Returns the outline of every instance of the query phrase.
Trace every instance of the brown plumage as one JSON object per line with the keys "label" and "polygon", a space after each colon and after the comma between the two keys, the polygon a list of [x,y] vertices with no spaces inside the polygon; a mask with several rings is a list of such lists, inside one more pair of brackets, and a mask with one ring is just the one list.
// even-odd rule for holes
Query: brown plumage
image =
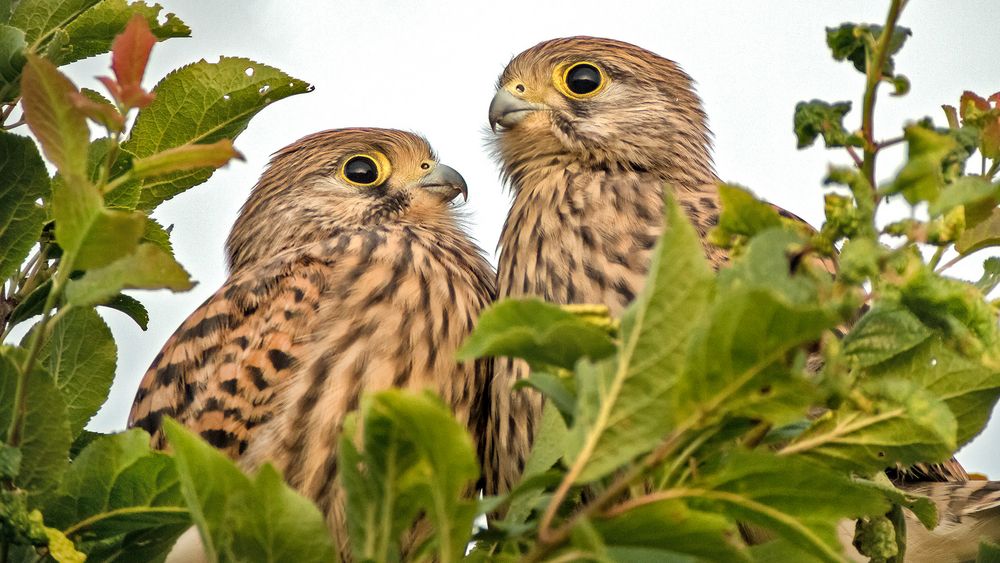
{"label": "brown plumage", "polygon": [[[492,144],[513,193],[513,203],[501,235],[497,293],[500,298],[533,295],[558,304],[603,303],[617,316],[642,288],[654,244],[662,232],[663,186],[668,186],[702,237],[718,222],[717,178],[711,156],[711,135],[692,81],[674,62],[625,42],[587,37],[574,37],[543,42],[514,57],[502,74],[489,112],[492,127],[501,126]],[[511,384],[528,374],[526,364],[502,359],[497,362],[487,442],[487,491],[506,492],[519,476],[530,447],[543,402],[539,393],[526,389],[511,392]],[[938,477],[967,479],[957,462],[929,469]],[[705,253],[717,268],[726,262],[725,252],[705,242]]]}
{"label": "brown plumage", "polygon": [[343,500],[334,482],[337,470],[336,443],[345,415],[358,406],[361,393],[390,388],[429,389],[439,394],[476,437],[484,434],[483,401],[490,377],[489,362],[457,364],[454,352],[471,330],[481,309],[492,300],[494,275],[483,254],[462,229],[451,200],[467,189],[459,173],[437,162],[426,140],[405,132],[375,129],[347,129],[321,132],[301,139],[276,154],[245,204],[227,242],[230,276],[224,285],[181,325],[148,369],[136,397],[128,424],[149,430],[157,447],[164,446],[159,424],[164,414],[175,418],[249,468],[272,460],[290,483],[319,504],[342,546],[346,545]]}

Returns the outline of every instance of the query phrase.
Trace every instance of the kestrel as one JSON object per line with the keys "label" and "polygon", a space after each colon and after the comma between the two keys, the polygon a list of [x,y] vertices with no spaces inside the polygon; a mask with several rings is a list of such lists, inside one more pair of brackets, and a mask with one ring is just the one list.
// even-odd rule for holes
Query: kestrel
{"label": "kestrel", "polygon": [[164,446],[160,425],[163,416],[172,416],[249,469],[269,460],[281,470],[289,484],[317,502],[342,546],[347,545],[342,494],[334,484],[337,470],[336,441],[346,414],[358,407],[362,393],[391,388],[428,389],[438,394],[475,437],[484,435],[489,362],[457,363],[454,354],[494,295],[494,274],[482,251],[465,233],[451,200],[468,192],[464,180],[455,170],[438,162],[427,141],[413,134],[385,129],[341,129],[306,136],[276,153],[243,207],[226,244],[230,276],[224,285],[181,325],[149,367],[136,396],[128,424],[149,430],[157,447]]}
{"label": "kestrel", "polygon": [[[711,154],[711,133],[691,78],[672,61],[625,42],[589,37],[574,37],[543,42],[517,55],[502,72],[489,111],[490,124],[497,133],[492,144],[504,177],[513,190],[513,202],[499,242],[498,298],[536,296],[557,304],[602,303],[618,316],[642,288],[655,243],[663,231],[663,187],[669,185],[674,199],[683,207],[702,239],[719,219],[718,185]],[[530,389],[511,391],[512,383],[527,375],[527,364],[499,359],[494,377],[487,445],[487,492],[507,492],[521,474],[541,412],[542,397]],[[967,479],[964,470],[955,461],[928,469],[933,475],[947,479]],[[705,253],[717,268],[726,261],[726,252],[705,242]]]}

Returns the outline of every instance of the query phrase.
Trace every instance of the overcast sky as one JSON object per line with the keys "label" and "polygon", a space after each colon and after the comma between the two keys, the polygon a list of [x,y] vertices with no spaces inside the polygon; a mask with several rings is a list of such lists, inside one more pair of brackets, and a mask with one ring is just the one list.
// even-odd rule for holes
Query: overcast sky
{"label": "overcast sky", "polygon": [[[467,208],[476,240],[492,255],[510,201],[483,146],[487,111],[497,77],[512,56],[544,39],[572,35],[604,36],[634,43],[678,62],[696,80],[715,135],[715,161],[721,178],[747,185],[760,195],[819,225],[822,219],[821,180],[829,162],[847,163],[846,157],[817,148],[797,152],[792,131],[792,109],[800,99],[853,100],[858,110],[863,77],[849,65],[832,61],[824,40],[824,27],[847,21],[882,23],[888,0],[768,1],[530,1],[476,2],[241,0],[159,0],[193,28],[192,39],[172,39],[155,47],[146,83],[151,86],[170,69],[201,59],[216,60],[219,55],[244,56],[279,68],[316,86],[316,91],[276,103],[259,114],[235,144],[248,158],[217,172],[211,180],[161,206],[154,216],[165,225],[175,225],[172,237],[177,257],[200,283],[192,292],[176,295],[164,292],[138,294],[150,310],[150,329],[145,333],[117,312],[106,314],[119,343],[119,373],[107,404],[90,426],[102,431],[123,429],[135,389],[146,367],[175,328],[225,280],[223,244],[240,206],[274,150],[316,130],[354,126],[376,126],[413,130],[427,137],[444,162],[461,171],[471,187]],[[912,79],[912,94],[902,99],[883,97],[878,106],[877,136],[896,136],[904,119],[930,115],[942,123],[941,103],[954,104],[966,88],[986,96],[1000,89],[1000,1],[988,0],[937,2],[913,0],[900,21],[915,32],[897,59],[897,70]],[[1000,478],[1000,423],[996,423],[958,455],[968,468]],[[92,76],[106,73],[108,56],[71,65],[69,72],[78,84],[96,88]],[[976,277],[981,261],[974,257],[960,274]],[[888,176],[899,161],[883,160],[880,177]],[[857,127],[857,113],[847,123]]]}

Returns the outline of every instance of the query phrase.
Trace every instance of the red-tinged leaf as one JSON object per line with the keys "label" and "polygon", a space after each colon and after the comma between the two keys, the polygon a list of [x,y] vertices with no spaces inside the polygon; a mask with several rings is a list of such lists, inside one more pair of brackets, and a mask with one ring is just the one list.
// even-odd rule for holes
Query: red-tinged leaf
{"label": "red-tinged leaf", "polygon": [[992,102],[995,108],[1000,106],[1000,92],[997,92],[987,98],[988,101]]}
{"label": "red-tinged leaf", "polygon": [[121,89],[119,85],[113,78],[105,76],[101,76],[96,79],[101,82],[109,92],[113,99],[117,100],[121,100]]}
{"label": "red-tinged leaf", "polygon": [[123,131],[125,123],[124,118],[118,110],[109,104],[99,103],[78,92],[74,92],[70,94],[70,99],[74,106],[92,120],[112,131],[120,132]]}
{"label": "red-tinged leaf", "polygon": [[151,177],[173,172],[189,170],[206,167],[218,168],[226,164],[233,158],[244,160],[243,155],[233,147],[232,141],[228,139],[223,139],[217,142],[209,144],[188,144],[163,151],[147,157],[134,160],[132,170],[134,177],[139,178]]}
{"label": "red-tinged leaf", "polygon": [[129,22],[124,31],[115,38],[112,47],[112,67],[120,89],[121,98],[118,100],[128,107],[143,107],[142,102],[147,105],[151,100],[141,87],[141,83],[151,50],[157,39],[151,32],[147,20],[140,14],[135,14]]}
{"label": "red-tinged leaf", "polygon": [[991,159],[1000,159],[1000,116],[993,119],[983,127],[980,145],[980,150],[985,157]]}
{"label": "red-tinged leaf", "polygon": [[71,96],[79,93],[72,82],[49,61],[36,55],[29,54],[21,84],[25,120],[40,143],[46,156],[66,179],[82,179],[86,177],[89,131],[84,113],[74,105]]}
{"label": "red-tinged leaf", "polygon": [[964,91],[960,99],[960,110],[963,120],[973,117],[979,113],[975,110],[984,111],[989,111],[989,103],[983,98],[970,91]]}

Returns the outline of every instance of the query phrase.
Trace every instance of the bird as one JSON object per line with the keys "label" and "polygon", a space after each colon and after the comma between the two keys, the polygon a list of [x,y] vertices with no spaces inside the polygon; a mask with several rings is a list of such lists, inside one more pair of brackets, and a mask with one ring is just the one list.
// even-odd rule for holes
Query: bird
{"label": "bird", "polygon": [[[633,44],[610,39],[579,36],[546,40],[513,57],[500,76],[489,109],[490,145],[503,179],[513,193],[512,204],[500,236],[497,286],[498,298],[537,297],[556,304],[597,304],[605,306],[617,317],[642,289],[655,243],[663,232],[663,191],[666,186],[701,238],[705,254],[717,270],[729,260],[726,251],[707,242],[707,234],[718,222],[720,205],[712,154],[712,136],[692,79],[674,62]],[[486,450],[486,491],[500,495],[512,489],[524,467],[541,414],[543,396],[527,388],[512,390],[512,384],[528,375],[527,363],[500,357],[495,366]],[[916,470],[922,476],[947,481],[965,481],[969,477],[955,460]],[[778,207],[779,213],[792,221],[805,221]]]}
{"label": "bird", "polygon": [[144,374],[129,417],[129,426],[146,429],[155,447],[166,447],[161,425],[164,415],[174,418],[250,471],[268,461],[283,473],[285,480],[323,510],[338,546],[347,546],[343,493],[336,484],[338,435],[347,414],[358,409],[362,394],[390,388],[429,390],[439,395],[474,436],[483,436],[491,367],[488,361],[458,362],[454,354],[494,296],[495,273],[479,247],[464,230],[464,220],[454,198],[468,195],[466,182],[456,170],[439,162],[427,141],[415,134],[389,129],[353,128],[329,130],[307,136],[276,152],[242,208],[226,243],[229,278],[173,334]]}

